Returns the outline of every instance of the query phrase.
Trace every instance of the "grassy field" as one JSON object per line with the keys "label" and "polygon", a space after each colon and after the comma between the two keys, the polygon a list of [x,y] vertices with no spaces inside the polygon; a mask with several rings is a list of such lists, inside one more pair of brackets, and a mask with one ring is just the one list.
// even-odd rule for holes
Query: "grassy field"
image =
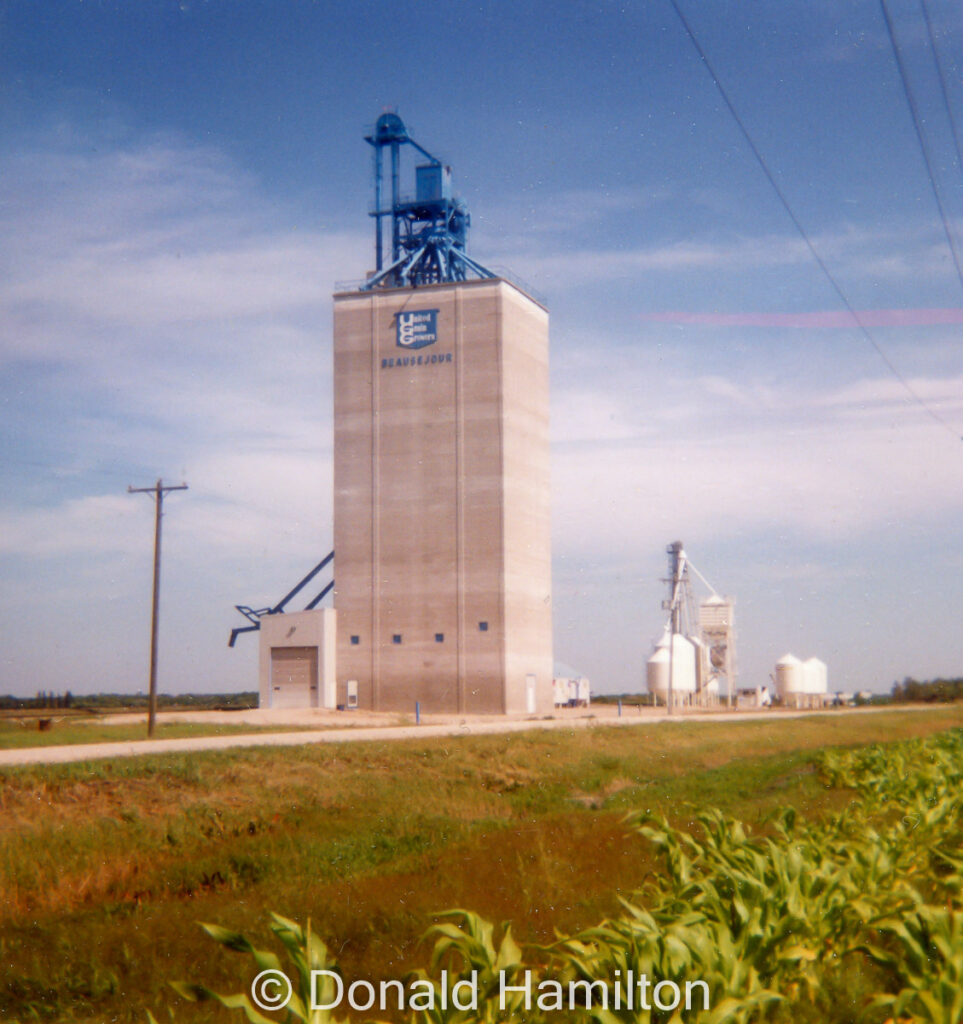
{"label": "grassy field", "polygon": [[0,1019],[76,1022],[143,1021],[148,1007],[163,1021],[166,1006],[176,1007],[177,1020],[230,1020],[224,1011],[186,1005],[164,985],[170,979],[201,979],[215,988],[237,990],[247,965],[213,945],[195,923],[209,920],[264,938],[269,910],[306,920],[329,942],[347,976],[378,980],[424,964],[428,953],[418,939],[441,909],[465,906],[492,920],[509,920],[521,942],[548,942],[556,929],[568,931],[593,925],[660,868],[654,848],[623,821],[627,811],[652,811],[687,829],[700,808],[715,807],[757,825],[776,809],[790,804],[811,819],[839,811],[852,798],[848,790],[826,788],[812,768],[817,750],[925,735],[963,724],[963,707],[947,706],[935,710],[848,715],[828,713],[796,720],[541,732],[516,735],[230,751],[0,770]]}
{"label": "grassy field", "polygon": [[[57,711],[50,711],[42,715],[24,715],[0,717],[0,749],[19,749],[35,747],[111,742],[135,742],[147,738],[146,723],[113,724],[102,716],[93,717],[65,716],[58,718]],[[260,726],[237,724],[207,724],[195,722],[166,722],[161,719],[156,724],[154,739],[168,739],[273,732],[290,732],[318,728],[313,726]],[[37,724],[39,718],[49,718],[53,725],[46,731],[40,731]]]}

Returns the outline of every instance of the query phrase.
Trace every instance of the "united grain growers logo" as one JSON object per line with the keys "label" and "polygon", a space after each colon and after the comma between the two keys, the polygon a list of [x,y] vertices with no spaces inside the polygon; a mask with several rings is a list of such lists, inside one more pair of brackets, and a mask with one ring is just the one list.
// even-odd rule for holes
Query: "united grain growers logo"
{"label": "united grain growers logo", "polygon": [[410,310],[396,313],[396,346],[411,350],[420,349],[433,344],[437,341],[437,308],[428,310]]}

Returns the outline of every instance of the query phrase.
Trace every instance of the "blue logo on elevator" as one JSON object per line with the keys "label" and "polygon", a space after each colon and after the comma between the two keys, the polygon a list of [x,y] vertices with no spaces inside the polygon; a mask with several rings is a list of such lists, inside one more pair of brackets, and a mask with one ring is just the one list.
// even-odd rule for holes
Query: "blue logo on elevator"
{"label": "blue logo on elevator", "polygon": [[437,341],[437,308],[428,310],[409,310],[396,313],[396,345],[409,350],[420,349],[433,344]]}

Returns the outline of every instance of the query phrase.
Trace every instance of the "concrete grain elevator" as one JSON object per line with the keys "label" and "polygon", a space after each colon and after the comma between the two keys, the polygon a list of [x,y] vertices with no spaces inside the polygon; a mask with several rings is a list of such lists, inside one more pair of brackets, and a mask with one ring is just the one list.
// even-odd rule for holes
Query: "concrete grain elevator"
{"label": "concrete grain elevator", "polygon": [[[416,700],[427,712],[548,714],[553,704],[549,449],[548,310],[514,283],[485,269],[467,255],[468,211],[452,193],[450,170],[413,140],[397,114],[385,113],[366,140],[374,150],[375,270],[361,283],[334,296],[334,491],[335,605],[337,612],[337,703],[379,710],[411,710]],[[413,195],[401,191],[406,156],[415,158]]]}

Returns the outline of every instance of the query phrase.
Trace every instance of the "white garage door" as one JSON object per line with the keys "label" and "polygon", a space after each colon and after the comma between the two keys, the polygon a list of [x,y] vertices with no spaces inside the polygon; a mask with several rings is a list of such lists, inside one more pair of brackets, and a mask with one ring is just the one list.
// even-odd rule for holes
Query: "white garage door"
{"label": "white garage door", "polygon": [[318,651],[316,647],[288,647],[271,649],[271,657],[272,698],[271,703],[272,708],[296,708],[317,706]]}

